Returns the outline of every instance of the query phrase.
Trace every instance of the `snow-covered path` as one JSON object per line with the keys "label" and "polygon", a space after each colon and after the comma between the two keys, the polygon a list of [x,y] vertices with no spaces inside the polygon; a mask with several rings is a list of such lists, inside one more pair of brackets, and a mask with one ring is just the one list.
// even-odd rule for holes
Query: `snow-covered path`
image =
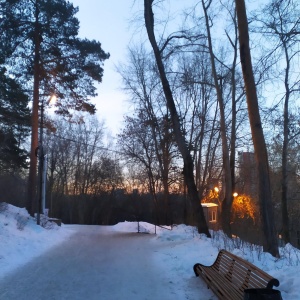
{"label": "snow-covered path", "polygon": [[[107,300],[130,299],[144,300],[149,299],[156,300],[209,299],[211,292],[206,289],[197,278],[192,278],[179,288],[172,280],[173,276],[165,266],[157,263],[155,256],[158,251],[162,251],[167,245],[163,244],[157,248],[157,243],[152,243],[153,235],[113,231],[111,227],[95,226],[74,226],[69,227],[75,232],[66,241],[42,255],[0,280],[0,300],[51,299],[55,300],[70,299],[84,299],[88,300],[99,299]],[[205,299],[200,296],[205,288]]]}

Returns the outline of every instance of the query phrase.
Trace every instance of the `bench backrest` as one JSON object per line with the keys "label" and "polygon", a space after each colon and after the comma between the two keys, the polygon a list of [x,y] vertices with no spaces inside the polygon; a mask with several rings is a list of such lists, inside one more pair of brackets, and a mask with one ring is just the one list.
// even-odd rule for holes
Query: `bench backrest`
{"label": "bench backrest", "polygon": [[263,271],[252,264],[237,256],[225,250],[221,250],[214,264],[214,268],[215,268],[221,273],[231,282],[235,285],[242,291],[248,288],[271,288],[274,286],[279,286],[279,281]]}

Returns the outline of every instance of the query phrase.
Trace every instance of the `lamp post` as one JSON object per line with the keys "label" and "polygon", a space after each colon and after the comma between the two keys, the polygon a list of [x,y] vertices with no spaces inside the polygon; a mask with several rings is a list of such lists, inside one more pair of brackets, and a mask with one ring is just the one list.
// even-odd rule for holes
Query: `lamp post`
{"label": "lamp post", "polygon": [[[43,146],[43,136],[44,114],[45,102],[44,99],[41,103],[41,110],[40,123],[39,144],[36,153],[39,159],[39,164],[38,173],[39,177],[38,196],[38,203],[37,220],[37,224],[40,225],[40,214],[43,213],[42,208],[43,199],[45,198],[45,189],[46,179],[43,175],[44,171],[46,172],[46,170],[44,170],[45,166],[45,156]],[[47,102],[47,104],[56,102],[56,96],[54,95],[53,94]]]}

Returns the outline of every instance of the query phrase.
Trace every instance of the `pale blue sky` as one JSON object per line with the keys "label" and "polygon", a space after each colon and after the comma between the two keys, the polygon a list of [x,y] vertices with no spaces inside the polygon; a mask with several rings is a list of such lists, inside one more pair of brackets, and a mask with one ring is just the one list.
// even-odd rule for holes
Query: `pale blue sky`
{"label": "pale blue sky", "polygon": [[120,62],[125,60],[126,56],[126,50],[132,35],[129,30],[128,22],[132,15],[131,10],[132,0],[70,0],[74,5],[79,7],[79,13],[76,15],[80,22],[80,36],[90,39],[94,39],[101,42],[103,50],[110,53],[110,58],[104,64],[104,73],[103,82],[99,85],[98,96],[95,100],[99,117],[105,120],[107,128],[114,135],[118,132],[122,125],[123,115],[126,110],[126,102],[125,104],[126,95],[120,90],[121,86],[121,79],[115,70],[115,66]]}
{"label": "pale blue sky", "polygon": [[[98,97],[94,99],[97,109],[99,118],[105,120],[107,128],[115,136],[120,130],[122,126],[123,115],[128,112],[126,98],[127,97],[121,89],[122,85],[121,78],[115,70],[115,66],[122,62],[126,64],[126,55],[129,44],[132,39],[143,42],[147,40],[146,33],[143,29],[143,0],[70,0],[74,5],[79,7],[79,13],[76,15],[80,22],[80,36],[90,39],[94,39],[101,42],[103,50],[110,53],[111,57],[104,64],[104,73],[103,82],[99,85],[98,92]],[[168,28],[177,29],[177,25],[181,23],[180,18],[173,18],[175,14],[177,17],[182,13],[183,7],[189,7],[195,4],[195,0],[165,0],[164,5],[164,9],[161,18],[168,21]],[[129,22],[135,20],[130,27]],[[139,21],[135,18],[139,16]],[[172,19],[167,17],[171,15]],[[156,13],[156,18],[159,18]],[[172,10],[171,14],[169,10]]]}
{"label": "pale blue sky", "polygon": [[[122,62],[126,62],[127,47],[132,39],[144,41],[147,40],[146,33],[143,29],[143,0],[70,0],[74,5],[79,7],[79,13],[76,15],[80,22],[80,36],[90,39],[94,39],[101,42],[103,50],[110,53],[111,56],[109,60],[105,61],[103,82],[99,85],[98,96],[95,101],[100,119],[104,119],[108,128],[114,137],[122,127],[123,115],[128,112],[126,98],[127,97],[121,89],[122,84],[120,75],[115,71],[115,66]],[[167,18],[169,12],[168,9],[172,8],[173,12],[181,13],[183,6],[188,6],[194,4],[194,0],[165,0],[166,9],[163,14],[163,19]],[[136,20],[137,16],[139,16],[139,20]],[[130,20],[132,25],[130,27]],[[132,24],[133,19],[135,20]]]}

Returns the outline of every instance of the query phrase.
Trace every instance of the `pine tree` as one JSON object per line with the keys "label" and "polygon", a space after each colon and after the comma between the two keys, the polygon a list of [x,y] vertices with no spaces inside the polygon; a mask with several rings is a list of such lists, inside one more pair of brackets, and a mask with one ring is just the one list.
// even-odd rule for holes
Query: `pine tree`
{"label": "pine tree", "polygon": [[62,0],[0,0],[0,7],[1,17],[0,22],[3,44],[8,50],[5,55],[5,65],[10,75],[17,79],[22,85],[25,90],[29,91],[29,95],[32,99],[31,136],[30,164],[27,209],[33,214],[35,210],[35,195],[37,159],[35,153],[38,143],[38,118],[39,104],[44,103],[51,94],[55,93],[59,101],[56,104],[58,114],[69,115],[72,109],[95,113],[95,107],[90,101],[90,97],[96,96],[95,82],[101,82],[103,74],[103,61],[110,56],[103,51],[99,42],[78,38],[79,22],[75,15],[79,10],[68,1]]}

